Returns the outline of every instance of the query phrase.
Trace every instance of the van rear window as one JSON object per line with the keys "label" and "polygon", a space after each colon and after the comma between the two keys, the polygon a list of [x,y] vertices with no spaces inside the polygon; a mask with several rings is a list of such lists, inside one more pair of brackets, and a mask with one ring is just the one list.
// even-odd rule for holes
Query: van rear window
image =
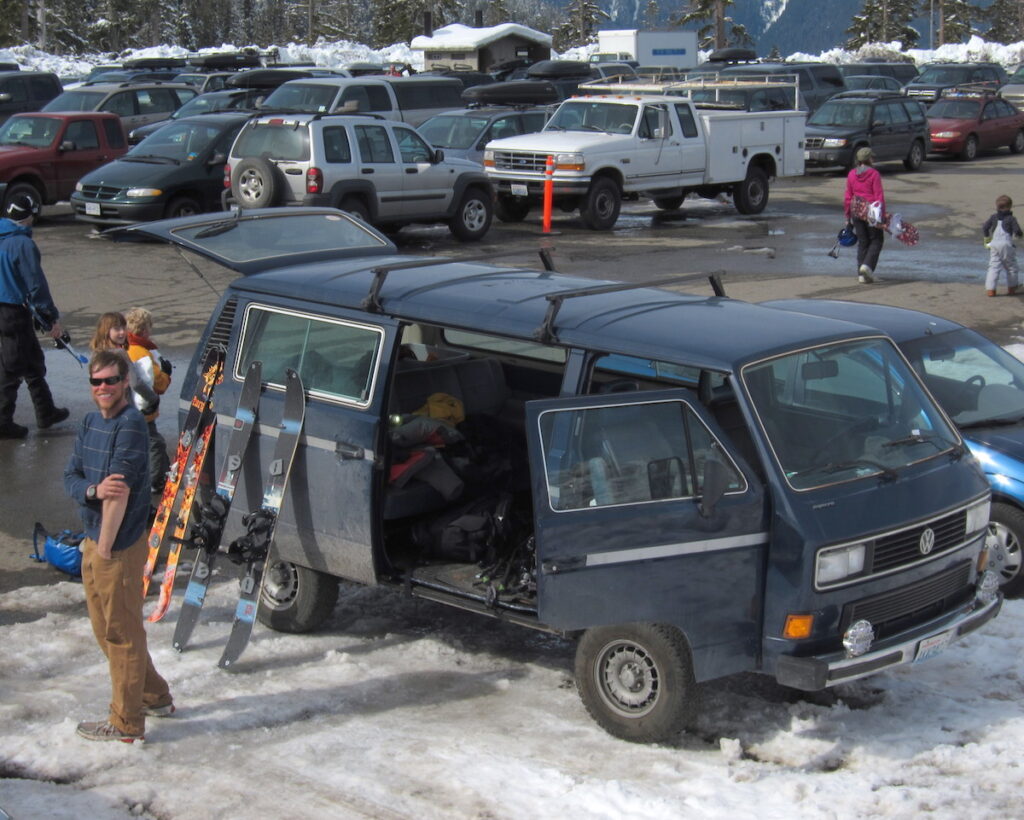
{"label": "van rear window", "polygon": [[240,133],[232,150],[232,155],[236,157],[265,157],[274,159],[299,162],[308,161],[310,154],[308,129],[304,126],[298,126],[293,122],[282,121],[281,123],[255,122],[251,123]]}

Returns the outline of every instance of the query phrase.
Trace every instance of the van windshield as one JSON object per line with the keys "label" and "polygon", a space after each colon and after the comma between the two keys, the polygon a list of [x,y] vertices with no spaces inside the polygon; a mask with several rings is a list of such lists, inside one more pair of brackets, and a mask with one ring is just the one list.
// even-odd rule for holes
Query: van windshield
{"label": "van windshield", "polygon": [[900,468],[946,452],[959,444],[959,438],[888,339],[872,338],[831,344],[782,356],[743,367],[742,378],[775,455],[789,484],[798,491],[873,476],[896,480]]}
{"label": "van windshield", "polygon": [[267,110],[276,110],[311,113],[324,113],[331,110],[331,105],[338,91],[338,86],[310,84],[294,81],[283,84],[273,91],[264,102],[262,107]]}

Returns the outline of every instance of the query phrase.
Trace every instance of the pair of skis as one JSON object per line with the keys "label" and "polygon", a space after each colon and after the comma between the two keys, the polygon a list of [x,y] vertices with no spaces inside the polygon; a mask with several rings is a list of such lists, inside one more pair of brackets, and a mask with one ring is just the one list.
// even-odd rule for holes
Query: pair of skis
{"label": "pair of skis", "polygon": [[[258,608],[267,557],[273,541],[277,520],[304,420],[305,398],[301,379],[295,371],[287,370],[285,398],[280,429],[266,479],[260,508],[242,518],[247,532],[229,545],[229,559],[246,566],[240,582],[240,594],[229,638],[218,663],[221,668],[228,668],[240,657],[248,643]],[[253,429],[257,423],[262,379],[261,363],[253,362],[247,371],[214,497],[200,510],[198,518],[185,542],[198,548],[173,639],[174,649],[183,651],[199,618],[212,574],[213,563],[221,542],[224,526],[232,504]]]}

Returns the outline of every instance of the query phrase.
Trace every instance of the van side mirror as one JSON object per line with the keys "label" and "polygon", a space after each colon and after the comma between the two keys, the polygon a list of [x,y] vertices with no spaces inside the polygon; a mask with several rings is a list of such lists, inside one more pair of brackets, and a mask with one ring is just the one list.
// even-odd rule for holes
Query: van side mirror
{"label": "van side mirror", "polygon": [[697,508],[702,517],[707,518],[712,516],[715,508],[724,495],[728,486],[729,476],[729,469],[717,458],[707,458],[704,465],[702,498]]}
{"label": "van side mirror", "polygon": [[444,161],[445,156],[443,150],[439,148],[435,148],[430,159],[433,164],[438,164]]}

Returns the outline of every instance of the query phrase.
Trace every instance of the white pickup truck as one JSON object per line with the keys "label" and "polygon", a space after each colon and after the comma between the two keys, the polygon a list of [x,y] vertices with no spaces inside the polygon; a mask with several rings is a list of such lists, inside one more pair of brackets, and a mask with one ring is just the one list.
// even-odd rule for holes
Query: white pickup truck
{"label": "white pickup truck", "polygon": [[554,206],[567,211],[578,209],[587,228],[607,231],[617,222],[623,198],[651,197],[659,209],[676,210],[691,191],[710,198],[724,192],[731,195],[741,214],[759,214],[768,202],[770,178],[801,175],[804,171],[804,113],[796,111],[746,112],[698,110],[687,99],[671,96],[619,95],[576,97],[564,101],[541,132],[488,142],[483,163],[497,194],[495,214],[506,223],[524,219],[532,206],[542,200],[547,157],[554,157],[553,186]]}

